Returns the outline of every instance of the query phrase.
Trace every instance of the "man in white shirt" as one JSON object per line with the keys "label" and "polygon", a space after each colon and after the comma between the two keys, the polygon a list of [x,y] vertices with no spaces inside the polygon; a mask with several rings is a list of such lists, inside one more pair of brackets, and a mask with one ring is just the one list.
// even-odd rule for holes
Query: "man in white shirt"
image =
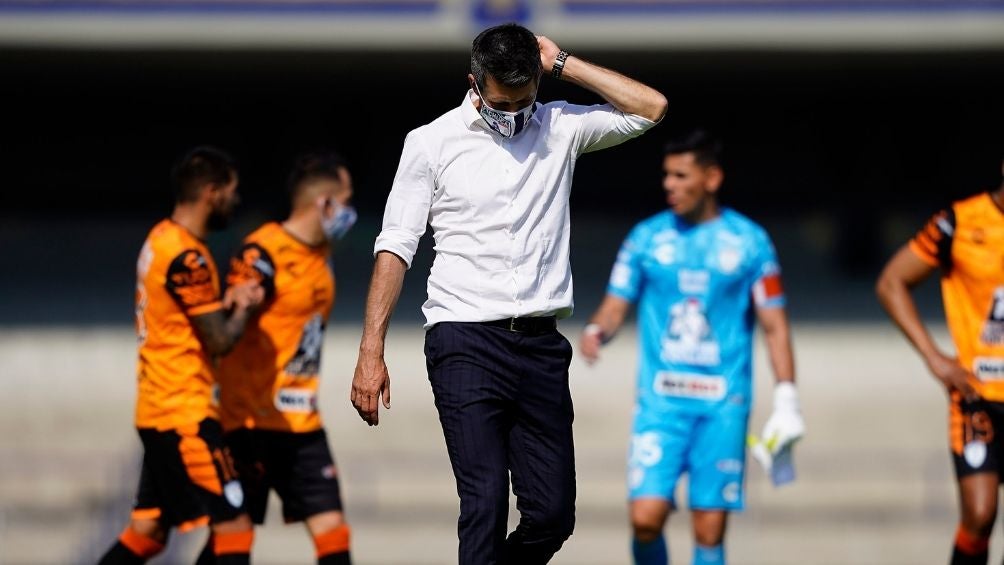
{"label": "man in white shirt", "polygon": [[[433,227],[436,256],[428,282],[428,299],[424,305],[427,367],[461,501],[459,559],[461,565],[546,563],[571,534],[574,522],[575,479],[568,369],[573,349],[556,328],[556,320],[572,313],[568,204],[574,167],[579,155],[619,144],[643,133],[662,119],[668,105],[664,95],[640,83],[561,51],[555,43],[513,23],[486,29],[473,41],[469,90],[458,107],[408,134],[374,251],[376,259],[367,302],[365,324],[350,400],[366,423],[377,426],[379,403],[390,409],[390,380],[384,360],[385,334],[403,282],[427,223]],[[564,101],[536,104],[537,88],[544,73],[594,91],[608,104],[581,107]],[[506,538],[509,477],[521,516],[518,527]]]}

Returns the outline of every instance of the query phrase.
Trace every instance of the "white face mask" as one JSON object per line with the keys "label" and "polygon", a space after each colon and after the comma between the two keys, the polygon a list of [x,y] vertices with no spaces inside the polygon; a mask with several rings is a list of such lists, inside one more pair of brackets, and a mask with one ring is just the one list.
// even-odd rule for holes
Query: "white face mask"
{"label": "white face mask", "polygon": [[349,230],[353,226],[357,219],[357,214],[354,208],[348,205],[341,205],[336,202],[332,201],[331,204],[335,209],[334,213],[329,217],[325,217],[325,208],[324,203],[321,204],[322,222],[322,228],[329,241],[335,241],[341,239]]}
{"label": "white face mask", "polygon": [[490,128],[506,138],[512,138],[521,132],[532,117],[535,107],[535,97],[528,106],[515,112],[508,112],[497,110],[490,108],[484,98],[481,94],[475,81],[474,86],[474,90],[481,101],[480,108],[480,114]]}

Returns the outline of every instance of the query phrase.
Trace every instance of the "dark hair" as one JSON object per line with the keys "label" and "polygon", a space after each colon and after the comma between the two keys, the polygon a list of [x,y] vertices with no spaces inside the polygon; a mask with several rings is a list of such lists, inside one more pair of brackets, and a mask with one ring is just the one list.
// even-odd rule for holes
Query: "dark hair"
{"label": "dark hair", "polygon": [[664,152],[665,156],[689,153],[694,154],[695,162],[704,167],[711,166],[722,167],[723,143],[709,131],[702,129],[697,129],[689,133],[672,139],[665,145]]}
{"label": "dark hair", "polygon": [[234,158],[224,150],[210,146],[198,146],[187,153],[172,167],[171,178],[177,202],[189,202],[197,199],[201,188],[207,184],[224,185],[233,180],[237,171],[237,164]]}
{"label": "dark hair", "polygon": [[486,76],[490,75],[497,81],[508,87],[518,88],[538,79],[542,71],[539,47],[535,35],[528,29],[513,23],[508,23],[489,28],[481,32],[473,41],[471,55],[471,71],[479,88],[484,88]]}
{"label": "dark hair", "polygon": [[304,186],[310,181],[321,178],[340,180],[339,170],[347,166],[346,161],[337,153],[333,151],[318,151],[300,155],[296,160],[287,181],[287,189],[290,195],[291,199],[295,200]]}

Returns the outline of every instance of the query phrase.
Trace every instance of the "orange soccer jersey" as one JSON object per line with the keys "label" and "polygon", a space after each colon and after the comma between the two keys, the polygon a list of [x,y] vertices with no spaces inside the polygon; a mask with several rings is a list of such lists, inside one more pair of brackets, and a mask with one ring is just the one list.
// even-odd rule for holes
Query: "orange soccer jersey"
{"label": "orange soccer jersey", "polygon": [[947,323],[957,351],[960,364],[971,371],[975,388],[985,400],[1004,403],[1004,212],[996,204],[988,192],[954,203],[950,208],[935,215],[910,243],[910,249],[925,262],[942,270],[941,284]]}
{"label": "orange soccer jersey", "polygon": [[323,330],[334,301],[335,283],[328,262],[329,249],[327,245],[309,246],[296,239],[276,223],[268,223],[247,237],[239,254],[233,258],[227,279],[229,285],[256,279],[266,290],[266,301],[260,315],[250,323],[242,340],[221,364],[220,371],[222,422],[226,431],[241,427],[307,433],[321,428],[321,420],[317,408]]}
{"label": "orange soccer jersey", "polygon": [[204,243],[180,225],[170,220],[163,220],[151,230],[141,250],[137,265],[136,318],[139,346],[136,426],[140,428],[173,429],[198,423],[208,417],[217,418],[217,410],[213,398],[214,375],[211,360],[206,353],[189,318],[221,309],[219,297],[219,279],[215,265]]}

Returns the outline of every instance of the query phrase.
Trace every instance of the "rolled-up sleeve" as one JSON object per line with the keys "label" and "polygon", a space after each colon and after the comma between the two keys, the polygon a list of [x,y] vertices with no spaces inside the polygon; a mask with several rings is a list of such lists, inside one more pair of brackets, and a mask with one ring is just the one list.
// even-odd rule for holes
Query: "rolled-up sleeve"
{"label": "rolled-up sleeve", "polygon": [[577,155],[615,146],[628,140],[639,136],[658,123],[640,116],[621,112],[609,104],[587,106],[567,105],[562,113],[574,115],[579,118],[575,147]]}
{"label": "rolled-up sleeve", "polygon": [[381,251],[388,251],[400,257],[410,268],[420,240],[426,229],[435,183],[428,152],[417,129],[407,135],[396,175],[385,208],[382,230],[376,240],[374,248],[374,256]]}

